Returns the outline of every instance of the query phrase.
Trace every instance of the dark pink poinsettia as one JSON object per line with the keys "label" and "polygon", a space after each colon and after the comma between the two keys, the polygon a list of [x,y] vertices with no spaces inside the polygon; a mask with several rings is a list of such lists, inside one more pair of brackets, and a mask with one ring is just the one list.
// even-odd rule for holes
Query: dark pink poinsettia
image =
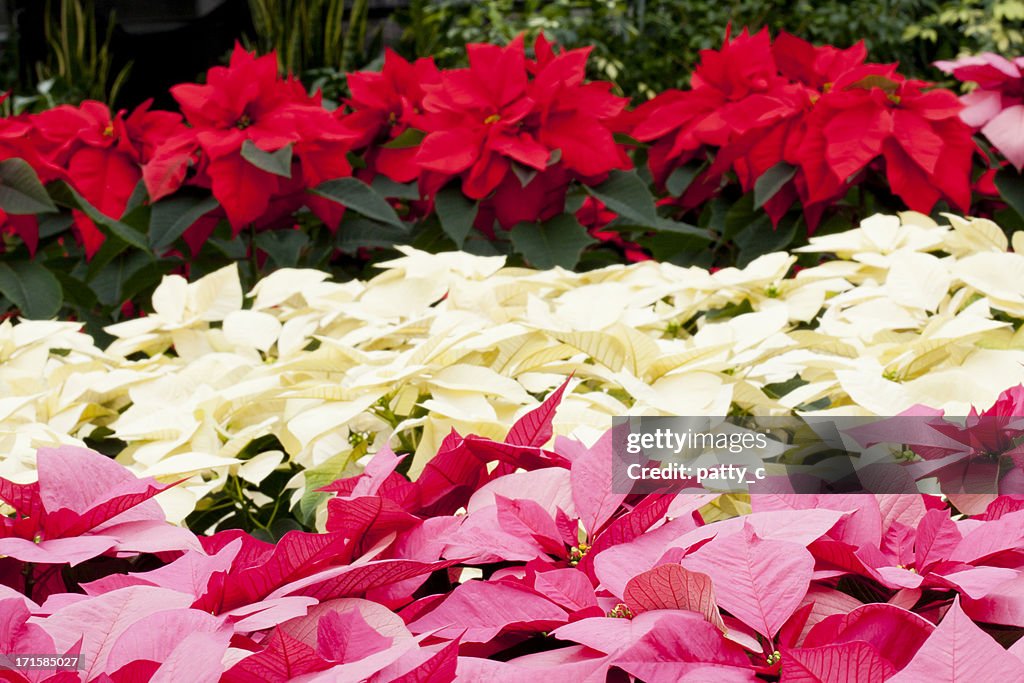
{"label": "dark pink poinsettia", "polygon": [[[36,596],[61,585],[59,572],[48,571],[39,575],[55,581],[36,587],[37,578],[33,571],[40,572],[48,566],[74,565],[106,553],[152,553],[198,547],[195,537],[185,529],[168,529],[162,510],[151,498],[168,487],[150,479],[139,479],[108,458],[87,449],[71,447],[40,449],[37,456],[38,482],[20,485],[0,478],[0,499],[16,511],[13,517],[0,518],[0,549],[3,583],[17,589],[28,588]],[[25,573],[23,563],[34,569]]]}
{"label": "dark pink poinsettia", "polygon": [[960,98],[965,107],[961,113],[962,120],[974,129],[979,130],[1006,159],[1020,172],[1024,167],[1024,57],[1018,57],[1012,60],[992,53],[984,53],[976,56],[963,57],[956,60],[935,62],[935,66],[962,81],[977,84],[977,88]]}

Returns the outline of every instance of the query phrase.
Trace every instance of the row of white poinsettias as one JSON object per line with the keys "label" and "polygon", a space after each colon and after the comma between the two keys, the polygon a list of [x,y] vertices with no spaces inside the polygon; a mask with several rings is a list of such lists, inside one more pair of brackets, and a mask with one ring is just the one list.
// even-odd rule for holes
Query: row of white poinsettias
{"label": "row of white poinsettias", "polygon": [[[159,497],[172,520],[180,521],[231,472],[254,485],[286,460],[334,477],[389,440],[395,448],[416,448],[411,475],[419,471],[451,429],[501,439],[513,421],[572,373],[573,379],[555,419],[555,431],[591,441],[609,427],[612,415],[725,415],[732,408],[764,415],[800,410],[839,414],[895,414],[917,403],[958,414],[990,405],[1001,391],[1024,380],[1024,333],[1015,329],[1024,317],[1024,233],[1014,234],[1013,248],[990,220],[949,218],[944,225],[917,214],[871,217],[854,231],[814,239],[806,250],[833,256],[817,266],[793,273],[794,255],[769,254],[740,269],[703,270],[649,262],[582,273],[505,268],[503,258],[452,253],[432,255],[407,249],[372,280],[335,283],[319,270],[278,270],[245,296],[232,266],[190,284],[178,276],[166,277],[153,296],[153,314],[107,328],[117,341],[102,350],[72,322],[23,321],[0,328],[0,477],[31,481],[37,446],[79,443],[99,428],[128,444],[117,459],[141,476],[190,480]],[[252,441],[273,434],[282,447],[252,455]],[[305,484],[301,475],[292,482],[298,494]]]}

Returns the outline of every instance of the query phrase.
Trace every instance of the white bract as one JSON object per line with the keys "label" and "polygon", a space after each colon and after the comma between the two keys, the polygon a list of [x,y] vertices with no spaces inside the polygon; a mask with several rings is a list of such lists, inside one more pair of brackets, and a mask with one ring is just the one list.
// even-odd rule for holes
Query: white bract
{"label": "white bract", "polygon": [[337,283],[319,271],[284,269],[268,275],[245,297],[233,265],[191,283],[178,276],[166,276],[153,295],[152,314],[108,327],[116,341],[100,350],[76,323],[25,321],[0,325],[0,477],[31,481],[35,448],[109,435],[127,444],[117,459],[142,476],[186,483],[159,498],[176,521],[233,474],[254,488],[276,469],[293,464],[320,472],[352,472],[367,455],[384,446],[413,450],[411,475],[419,473],[451,430],[503,440],[511,424],[571,375],[575,376],[554,419],[555,433],[592,442],[610,426],[612,415],[726,414],[733,408],[760,415],[818,411],[836,414],[894,414],[919,403],[957,413],[988,406],[1001,391],[1024,380],[1024,337],[1015,321],[1024,317],[1024,256],[1008,248],[1024,246],[1021,233],[1008,240],[991,221],[950,217],[944,226],[918,213],[869,217],[857,230],[816,238],[799,251],[833,255],[820,265],[793,272],[794,255],[768,254],[743,267],[710,271],[649,262],[579,273],[508,268],[503,258],[455,253],[432,255],[406,247],[371,280]]}

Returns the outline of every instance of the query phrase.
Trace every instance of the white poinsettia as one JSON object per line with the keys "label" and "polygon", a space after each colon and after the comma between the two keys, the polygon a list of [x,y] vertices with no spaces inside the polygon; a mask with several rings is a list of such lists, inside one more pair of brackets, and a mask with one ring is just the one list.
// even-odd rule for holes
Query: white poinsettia
{"label": "white poinsettia", "polygon": [[[223,486],[230,474],[254,488],[276,470],[294,466],[337,474],[357,471],[367,455],[386,445],[413,453],[410,473],[419,473],[452,429],[503,440],[510,425],[573,374],[554,423],[555,432],[592,442],[609,427],[613,415],[723,414],[736,407],[760,415],[815,411],[832,414],[892,414],[920,402],[956,412],[988,403],[1003,389],[1024,379],[1024,254],[1024,234],[1007,241],[990,221],[947,216],[948,226],[915,213],[872,217],[850,232],[814,238],[802,251],[836,255],[811,268],[797,269],[790,253],[766,254],[742,268],[709,270],[646,262],[579,273],[508,268],[503,258],[454,253],[433,255],[405,247],[370,280],[337,283],[323,272],[285,268],[263,278],[245,298],[233,266],[189,283],[177,276],[166,277],[153,295],[153,314],[110,326],[115,342],[100,349],[73,322],[0,322],[0,475],[26,482],[34,477],[34,448],[110,436],[127,444],[117,458],[138,474],[186,482],[159,498],[173,520],[183,520],[203,497]],[[307,479],[300,473],[290,484],[298,501]]]}

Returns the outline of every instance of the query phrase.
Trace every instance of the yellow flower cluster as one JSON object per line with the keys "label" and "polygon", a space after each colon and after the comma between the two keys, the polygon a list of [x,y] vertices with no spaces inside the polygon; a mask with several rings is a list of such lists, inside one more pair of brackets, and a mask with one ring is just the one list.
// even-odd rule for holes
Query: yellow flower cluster
{"label": "yellow flower cluster", "polygon": [[[942,226],[919,214],[870,217],[857,230],[813,239],[802,251],[829,255],[820,265],[792,273],[795,255],[769,254],[743,267],[710,271],[649,262],[582,273],[505,268],[504,258],[452,253],[430,255],[407,247],[372,280],[335,283],[323,271],[276,270],[245,296],[233,266],[191,283],[167,276],[152,297],[153,314],[107,328],[116,341],[101,350],[71,322],[24,321],[0,324],[0,476],[27,482],[34,477],[34,449],[43,446],[110,437],[126,444],[117,459],[140,475],[189,481],[159,498],[173,520],[182,520],[202,497],[222,486],[229,472],[254,485],[287,461],[329,478],[357,471],[359,460],[386,444],[415,452],[411,473],[418,473],[451,429],[501,439],[513,422],[572,374],[573,379],[555,419],[555,431],[591,442],[610,426],[612,415],[779,414],[795,410],[839,414],[894,414],[921,403],[955,414],[990,405],[1001,391],[1024,380],[1024,334],[1016,330],[1024,313],[1024,233],[1014,235],[1013,252],[999,227],[987,220],[951,217]],[[299,496],[307,483],[300,474],[291,484]]]}

